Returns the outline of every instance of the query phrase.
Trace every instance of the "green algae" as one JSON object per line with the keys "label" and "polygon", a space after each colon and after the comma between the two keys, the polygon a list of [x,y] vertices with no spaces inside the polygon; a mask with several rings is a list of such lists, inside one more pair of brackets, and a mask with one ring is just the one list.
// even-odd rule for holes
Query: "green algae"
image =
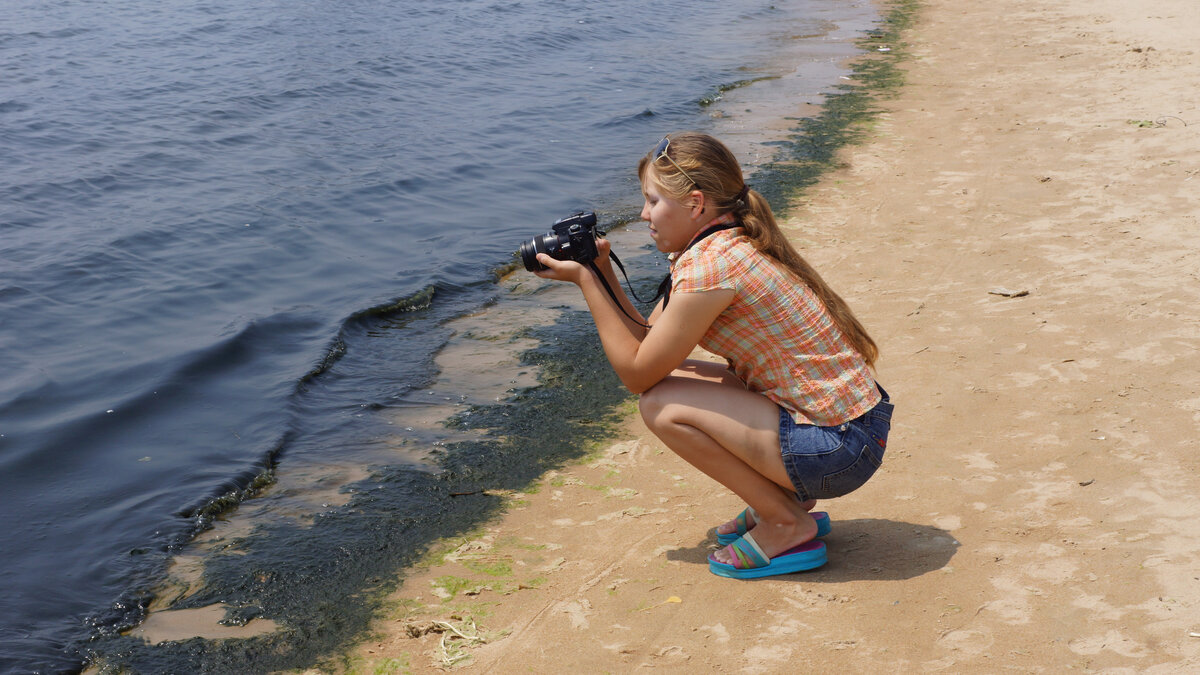
{"label": "green algae", "polygon": [[902,33],[913,24],[920,5],[917,0],[897,0],[888,4],[879,27],[870,31],[856,43],[866,54],[856,60],[848,81],[835,87],[826,97],[817,116],[799,119],[786,139],[775,144],[778,148],[773,161],[760,167],[752,178],[753,187],[765,197],[777,213],[786,213],[794,198],[829,170],[838,166],[837,154],[842,147],[863,141],[871,131],[873,119],[881,112],[881,102],[893,96],[905,80],[901,63],[908,57]]}
{"label": "green algae", "polygon": [[284,627],[274,633],[246,639],[209,640],[195,639],[151,645],[130,636],[102,636],[89,646],[93,664],[102,673],[147,672],[245,673],[285,670],[326,663],[336,670],[345,670],[329,658],[366,631],[399,581],[399,571],[427,560],[432,550],[439,559],[449,553],[442,544],[495,519],[509,503],[502,493],[520,491],[547,471],[578,460],[612,434],[628,394],[611,371],[585,312],[563,313],[554,325],[527,330],[540,345],[522,354],[523,365],[540,367],[540,384],[497,404],[470,407],[452,421],[451,425],[483,431],[483,439],[446,444],[434,471],[414,466],[375,467],[370,478],[350,486],[351,499],[343,506],[319,513],[308,523],[268,523],[206,557],[200,589],[173,603],[172,609],[197,608],[222,603],[231,607],[227,620],[242,623],[256,617],[270,618]]}

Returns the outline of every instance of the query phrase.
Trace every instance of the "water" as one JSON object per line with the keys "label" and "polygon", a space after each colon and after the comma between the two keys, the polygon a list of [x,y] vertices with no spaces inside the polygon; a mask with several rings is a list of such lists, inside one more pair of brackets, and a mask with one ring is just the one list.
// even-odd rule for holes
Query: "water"
{"label": "water", "polygon": [[[869,5],[828,0],[615,2],[432,0],[237,3],[226,0],[7,0],[0,15],[0,344],[5,370],[0,393],[0,672],[54,672],[78,668],[81,641],[138,613],[129,603],[161,582],[164,559],[209,525],[204,508],[271,467],[355,465],[357,453],[403,443],[404,431],[387,412],[423,410],[432,383],[454,377],[435,358],[451,337],[446,322],[501,299],[494,275],[518,245],[569,212],[594,208],[608,224],[637,212],[636,159],[669,130],[704,127],[729,137],[744,160],[765,159],[782,120],[838,80],[837,60],[853,53],[850,43],[873,19]],[[777,75],[726,95],[756,113],[705,103],[725,86]]]}

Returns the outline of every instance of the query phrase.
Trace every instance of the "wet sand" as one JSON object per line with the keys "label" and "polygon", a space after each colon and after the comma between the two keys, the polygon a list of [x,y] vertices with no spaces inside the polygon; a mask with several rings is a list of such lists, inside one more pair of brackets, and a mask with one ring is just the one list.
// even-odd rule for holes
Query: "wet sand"
{"label": "wet sand", "polygon": [[409,573],[374,635],[351,656],[354,668],[378,672],[624,672],[647,668],[676,672],[1195,672],[1200,669],[1200,333],[1200,49],[1200,12],[1192,0],[1163,0],[1149,5],[1109,0],[926,0],[907,38],[906,84],[872,124],[868,141],[843,150],[844,166],[801,195],[786,224],[796,244],[850,302],[882,347],[879,377],[898,405],[884,468],[863,490],[820,505],[832,515],[828,565],[813,572],[748,582],[715,578],[705,567],[715,527],[743,506],[727,491],[674,456],[644,428],[633,408],[619,436],[579,464],[545,476],[529,494],[513,494],[509,513],[486,529],[442,549],[429,565]]}

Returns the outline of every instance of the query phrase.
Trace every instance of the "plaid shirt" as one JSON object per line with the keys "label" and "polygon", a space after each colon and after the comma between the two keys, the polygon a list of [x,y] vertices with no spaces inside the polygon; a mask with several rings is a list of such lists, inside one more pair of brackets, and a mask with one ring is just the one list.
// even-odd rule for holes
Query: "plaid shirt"
{"label": "plaid shirt", "polygon": [[813,291],[788,270],[757,250],[739,229],[720,231],[695,243],[674,261],[671,269],[673,294],[723,289],[736,291],[734,299],[710,327],[700,342],[701,347],[727,360],[734,373],[752,390],[764,395],[791,413],[796,423],[823,426],[837,426],[867,413],[882,399],[863,357],[853,348]]}

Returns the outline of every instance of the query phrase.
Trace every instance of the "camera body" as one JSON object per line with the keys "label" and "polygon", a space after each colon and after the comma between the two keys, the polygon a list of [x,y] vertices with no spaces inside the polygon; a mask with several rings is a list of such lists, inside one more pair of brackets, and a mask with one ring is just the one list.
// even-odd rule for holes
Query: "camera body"
{"label": "camera body", "polygon": [[548,269],[536,259],[537,253],[545,253],[555,260],[571,260],[584,264],[593,261],[598,255],[596,240],[598,235],[596,214],[592,212],[580,212],[559,220],[554,224],[550,233],[535,237],[521,246],[520,255],[526,270],[533,272]]}

